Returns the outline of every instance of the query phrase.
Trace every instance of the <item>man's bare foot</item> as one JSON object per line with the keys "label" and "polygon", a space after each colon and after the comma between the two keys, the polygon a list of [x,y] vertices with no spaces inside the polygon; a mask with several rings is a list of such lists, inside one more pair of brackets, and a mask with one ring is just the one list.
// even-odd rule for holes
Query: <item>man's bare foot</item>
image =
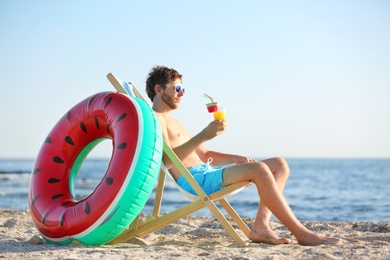
{"label": "man's bare foot", "polygon": [[264,243],[273,245],[288,244],[292,241],[286,238],[280,238],[274,235],[269,234],[265,233],[259,233],[255,231],[251,231],[249,235],[249,239],[253,242],[256,243]]}
{"label": "man's bare foot", "polygon": [[298,244],[305,246],[309,246],[326,245],[336,245],[341,243],[340,239],[334,238],[328,238],[324,235],[319,235],[312,233],[304,239],[298,240]]}

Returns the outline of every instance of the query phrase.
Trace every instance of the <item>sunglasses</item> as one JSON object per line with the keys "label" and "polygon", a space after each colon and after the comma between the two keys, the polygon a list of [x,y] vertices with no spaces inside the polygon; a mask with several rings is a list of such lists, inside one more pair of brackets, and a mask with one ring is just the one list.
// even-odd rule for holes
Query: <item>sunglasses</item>
{"label": "sunglasses", "polygon": [[172,83],[168,83],[167,86],[171,86],[175,87],[176,94],[177,93],[183,92],[184,95],[185,91],[185,87],[184,89],[181,85],[176,85]]}

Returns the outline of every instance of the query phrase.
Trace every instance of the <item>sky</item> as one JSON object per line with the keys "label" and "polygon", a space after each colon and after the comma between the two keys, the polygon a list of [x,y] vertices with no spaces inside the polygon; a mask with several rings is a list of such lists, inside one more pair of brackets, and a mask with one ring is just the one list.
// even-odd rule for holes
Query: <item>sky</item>
{"label": "sky", "polygon": [[[390,158],[390,1],[385,0],[251,1],[91,1],[56,1],[0,0],[0,125],[0,158],[35,158],[45,138],[60,118],[77,103],[93,94],[104,91],[115,91],[105,76],[110,72],[122,80],[131,82],[144,93],[146,76],[154,65],[163,65],[174,68],[182,74],[186,92],[179,109],[171,114],[184,124],[192,135],[198,134],[212,119],[212,114],[208,114],[205,105],[207,101],[202,95],[206,93],[227,108],[228,131],[203,145],[210,149],[259,158],[278,156],[293,158]],[[112,143],[107,140],[93,150],[91,156],[110,157]]]}

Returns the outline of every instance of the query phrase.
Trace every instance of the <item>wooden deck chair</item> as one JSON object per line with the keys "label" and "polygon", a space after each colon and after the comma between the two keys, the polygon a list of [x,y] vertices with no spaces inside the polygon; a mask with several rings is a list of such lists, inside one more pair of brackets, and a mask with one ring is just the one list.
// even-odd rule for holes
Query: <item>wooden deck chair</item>
{"label": "wooden deck chair", "polygon": [[[178,169],[198,195],[198,197],[184,190],[178,185],[162,162],[162,165],[157,186],[152,215],[147,216],[146,220],[141,220],[139,215],[129,227],[108,244],[115,244],[120,243],[134,237],[143,237],[195,212],[205,207],[207,207],[215,217],[235,241],[239,245],[243,246],[248,245],[237,232],[219,209],[215,203],[219,202],[220,204],[230,216],[247,237],[250,231],[248,227],[224,197],[229,196],[238,192],[252,183],[248,181],[245,181],[231,185],[210,195],[206,194],[171,148],[164,141],[163,146],[163,151]],[[167,174],[170,177],[179,189],[191,202],[188,204],[172,212],[160,215],[160,211],[166,177]],[[123,82],[117,79],[113,74],[109,73],[107,77],[112,84],[119,92],[132,95],[145,100],[136,88],[130,83]]]}

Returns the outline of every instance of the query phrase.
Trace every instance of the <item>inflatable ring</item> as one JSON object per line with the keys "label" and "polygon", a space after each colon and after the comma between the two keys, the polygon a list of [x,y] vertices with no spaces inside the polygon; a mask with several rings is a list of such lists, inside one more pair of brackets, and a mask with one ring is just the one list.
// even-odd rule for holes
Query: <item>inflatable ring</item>
{"label": "inflatable ring", "polygon": [[[103,92],[94,95],[80,102],[62,117],[52,130],[42,145],[32,171],[28,199],[30,212],[35,226],[47,241],[60,244],[68,244],[74,240],[78,240],[85,244],[94,245],[105,244],[120,234],[137,216],[145,205],[155,185],[159,172],[162,155],[162,143],[161,128],[152,110],[145,101],[122,94],[111,92]],[[112,139],[113,147],[112,155],[105,175],[91,194],[79,201],[73,196],[73,185],[79,169],[84,160],[92,149],[100,142],[107,139]]]}

